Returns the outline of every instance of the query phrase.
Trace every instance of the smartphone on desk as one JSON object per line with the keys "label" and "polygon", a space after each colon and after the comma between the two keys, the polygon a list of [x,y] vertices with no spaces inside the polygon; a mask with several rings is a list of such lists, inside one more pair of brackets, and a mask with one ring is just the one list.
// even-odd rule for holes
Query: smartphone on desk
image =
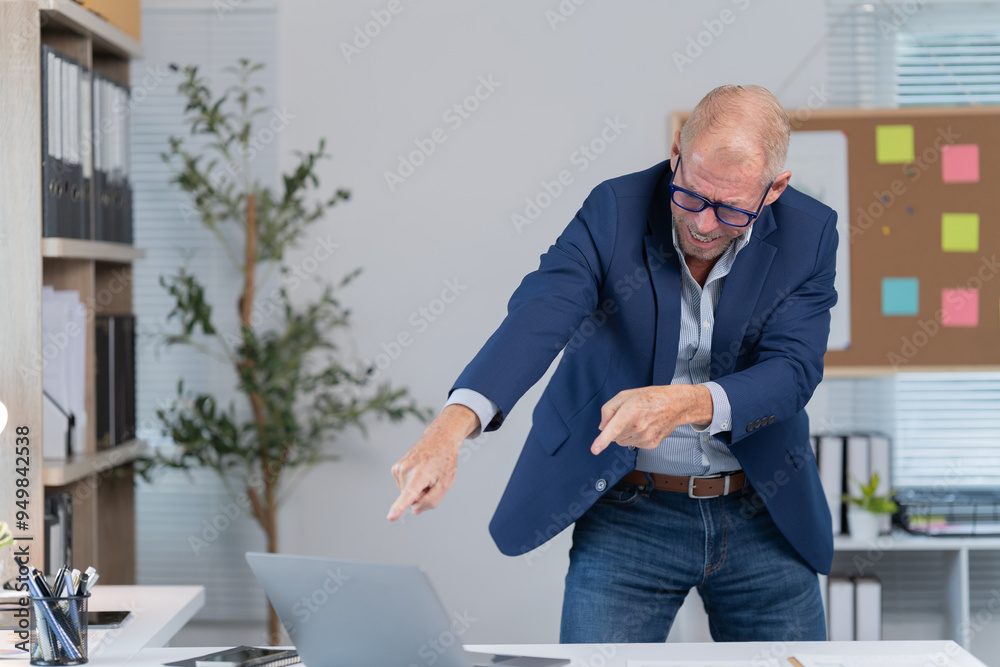
{"label": "smartphone on desk", "polygon": [[120,610],[118,611],[88,611],[88,628],[93,629],[112,629],[121,627],[130,614],[129,611]]}

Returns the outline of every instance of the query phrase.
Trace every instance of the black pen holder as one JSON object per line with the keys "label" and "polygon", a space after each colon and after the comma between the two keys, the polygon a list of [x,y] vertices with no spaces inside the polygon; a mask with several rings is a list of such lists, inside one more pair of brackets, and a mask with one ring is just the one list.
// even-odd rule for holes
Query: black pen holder
{"label": "black pen holder", "polygon": [[30,665],[54,666],[79,665],[88,662],[87,636],[88,602],[89,594],[83,596],[30,598]]}

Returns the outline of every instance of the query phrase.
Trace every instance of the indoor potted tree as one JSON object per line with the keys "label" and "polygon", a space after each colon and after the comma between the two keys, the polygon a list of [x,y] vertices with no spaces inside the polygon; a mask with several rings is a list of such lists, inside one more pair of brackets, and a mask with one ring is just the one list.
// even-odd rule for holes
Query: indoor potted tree
{"label": "indoor potted tree", "polygon": [[[325,445],[330,437],[353,425],[362,429],[368,415],[397,421],[409,415],[426,420],[427,411],[416,406],[406,390],[371,382],[373,370],[343,352],[333,334],[349,328],[349,313],[337,300],[337,292],[359,274],[358,270],[348,273],[336,286],[322,282],[319,297],[304,305],[294,303],[290,293],[299,286],[285,264],[285,253],[303,238],[307,227],[334,206],[349,199],[349,192],[341,189],[326,197],[318,197],[317,161],[327,157],[322,139],[315,151],[297,154],[297,163],[275,191],[254,180],[248,167],[253,155],[254,119],[265,111],[252,105],[262,91],[251,79],[262,66],[242,59],[231,71],[237,80],[222,96],[215,96],[196,67],[184,67],[179,93],[188,99],[185,112],[192,134],[206,139],[205,148],[190,149],[182,138],[172,137],[163,160],[178,166],[173,181],[187,194],[198,219],[222,243],[242,284],[238,330],[221,331],[213,320],[213,308],[198,277],[185,269],[159,280],[176,302],[167,319],[178,329],[164,337],[166,345],[186,345],[225,361],[235,370],[237,390],[247,402],[249,416],[241,419],[234,403],[224,408],[210,392],[189,391],[179,381],[176,401],[156,414],[177,448],[156,453],[143,461],[140,470],[145,476],[156,467],[214,469],[231,494],[249,499],[254,517],[265,533],[268,552],[278,551],[277,516],[280,487],[289,485],[285,472],[331,458]],[[278,642],[280,625],[270,609],[269,632],[272,643]],[[260,299],[259,289],[269,276],[280,284]]]}

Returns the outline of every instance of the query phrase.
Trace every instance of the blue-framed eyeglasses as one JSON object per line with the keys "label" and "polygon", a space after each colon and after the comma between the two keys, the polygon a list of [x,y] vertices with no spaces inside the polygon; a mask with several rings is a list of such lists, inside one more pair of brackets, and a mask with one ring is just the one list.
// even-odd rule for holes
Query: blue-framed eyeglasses
{"label": "blue-framed eyeglasses", "polygon": [[754,212],[731,206],[714,202],[702,196],[673,184],[673,180],[681,166],[681,157],[679,153],[677,168],[672,174],[669,186],[672,200],[679,207],[690,212],[701,212],[707,207],[713,208],[717,218],[721,223],[731,226],[741,228],[749,226],[759,215],[768,194],[774,181],[768,185],[758,207]]}

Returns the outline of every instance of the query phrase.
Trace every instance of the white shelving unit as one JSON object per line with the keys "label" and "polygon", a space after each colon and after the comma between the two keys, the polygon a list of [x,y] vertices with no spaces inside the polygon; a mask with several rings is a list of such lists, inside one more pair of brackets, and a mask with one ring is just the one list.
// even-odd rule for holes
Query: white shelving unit
{"label": "white shelving unit", "polygon": [[855,571],[840,569],[835,571],[842,574],[853,575],[876,572],[880,563],[887,554],[897,552],[924,553],[939,553],[942,557],[941,579],[944,583],[945,594],[941,608],[946,627],[950,629],[950,635],[942,638],[953,640],[968,651],[972,649],[973,610],[972,609],[970,552],[1000,552],[1000,537],[938,537],[914,535],[897,529],[892,534],[880,536],[876,541],[861,541],[845,536],[835,536],[834,545],[836,553],[846,555],[852,559]]}

